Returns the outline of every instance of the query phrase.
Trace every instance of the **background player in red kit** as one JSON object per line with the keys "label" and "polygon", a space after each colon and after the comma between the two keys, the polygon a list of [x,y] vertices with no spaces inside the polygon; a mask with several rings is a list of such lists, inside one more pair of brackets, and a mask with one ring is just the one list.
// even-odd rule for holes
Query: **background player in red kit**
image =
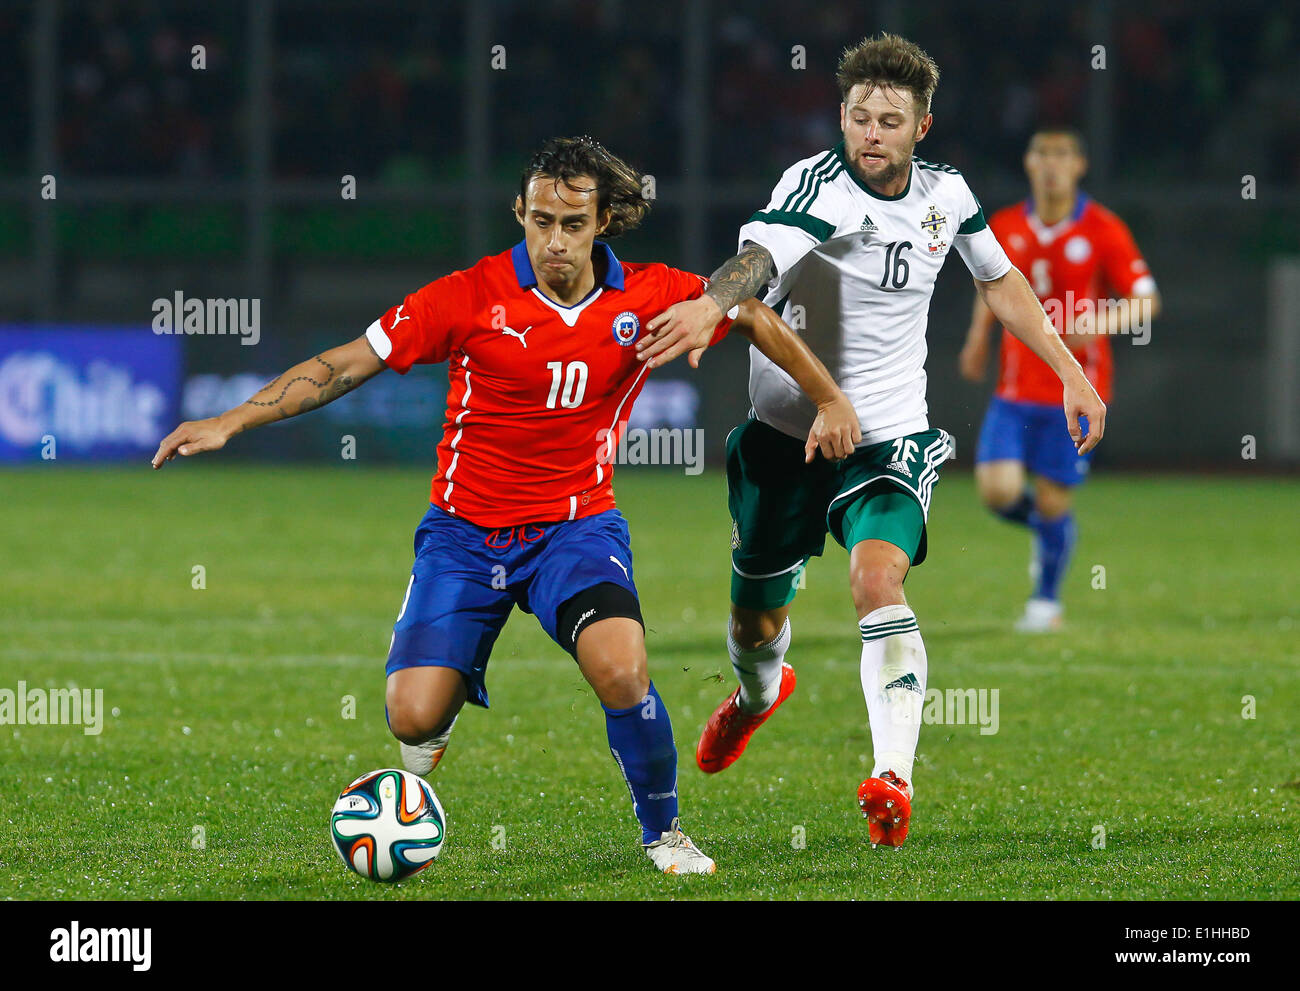
{"label": "background player in red kit", "polygon": [[[1159,305],[1154,280],[1125,223],[1078,189],[1087,164],[1081,135],[1071,129],[1040,129],[1031,139],[1024,161],[1032,198],[995,213],[989,225],[1015,266],[1025,273],[1048,314],[1104,402],[1110,403],[1112,371],[1111,335],[1125,334],[1144,344]],[[1076,536],[1070,490],[1085,479],[1092,454],[1078,455],[1066,431],[1060,382],[1051,369],[1010,333],[1003,331],[998,385],[984,421],[975,456],[977,488],[984,503],[1001,517],[1034,530],[1033,592],[1016,627],[1027,633],[1058,629],[1063,621],[1059,590]],[[977,294],[967,340],[959,358],[961,374],[974,382],[983,379],[995,317]],[[1032,491],[1026,488],[1026,472],[1036,476]]]}
{"label": "background player in red kit", "polygon": [[[489,704],[484,675],[492,647],[514,605],[535,614],[548,635],[572,654],[604,708],[609,746],[631,792],[645,852],[666,873],[712,873],[716,866],[679,830],[675,747],[667,710],[649,678],[626,521],[614,506],[611,463],[619,435],[652,364],[638,361],[634,345],[644,322],[671,304],[698,296],[707,285],[700,277],[662,265],[623,264],[597,235],[615,236],[634,228],[647,210],[639,174],[588,138],[549,140],[525,168],[514,210],[526,238],[514,248],[424,286],[375,321],[362,337],[291,368],[243,404],[215,418],[182,424],[161,442],[152,464],[219,448],[235,433],[324,405],[386,368],[405,374],[415,363],[449,362],[448,406],[428,510],[415,533],[415,564],[394,629],[387,665],[387,717],[408,769],[427,776],[438,762],[463,703]],[[768,309],[752,302],[729,314],[734,326],[790,375],[819,407],[806,447],[806,457],[844,458],[862,437],[854,410],[807,346]],[[729,329],[725,320],[714,334],[715,344]]]}

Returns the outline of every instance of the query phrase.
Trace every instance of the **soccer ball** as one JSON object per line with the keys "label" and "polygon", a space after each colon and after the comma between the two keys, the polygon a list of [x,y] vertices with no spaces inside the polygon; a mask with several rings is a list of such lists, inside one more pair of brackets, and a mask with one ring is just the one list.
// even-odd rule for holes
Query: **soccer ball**
{"label": "soccer ball", "polygon": [[385,882],[399,881],[425,868],[439,855],[446,835],[446,817],[438,798],[425,780],[408,771],[389,768],[372,771],[356,779],[343,790],[333,807],[331,817],[331,836],[335,850],[351,870],[371,880]]}

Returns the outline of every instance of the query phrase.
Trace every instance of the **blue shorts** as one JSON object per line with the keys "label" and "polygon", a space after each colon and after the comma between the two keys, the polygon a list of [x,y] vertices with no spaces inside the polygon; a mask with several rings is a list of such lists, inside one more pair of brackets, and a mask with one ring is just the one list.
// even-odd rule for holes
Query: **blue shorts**
{"label": "blue shorts", "polygon": [[482,528],[431,505],[414,535],[415,560],[408,588],[394,628],[385,674],[415,666],[446,666],[460,671],[466,678],[470,702],[487,708],[488,698],[484,677],[491,650],[514,605],[536,615],[545,632],[558,643],[557,614],[564,602],[593,585],[612,582],[635,594],[627,521],[616,508],[576,520],[498,529]]}
{"label": "blue shorts", "polygon": [[[1061,405],[1014,401],[993,397],[982,425],[975,455],[975,464],[1001,460],[1013,460],[1022,463],[1029,472],[1065,486],[1074,486],[1084,481],[1089,470],[1092,452],[1080,457],[1069,434],[1064,410]],[[1086,418],[1081,418],[1081,425],[1086,426]]]}

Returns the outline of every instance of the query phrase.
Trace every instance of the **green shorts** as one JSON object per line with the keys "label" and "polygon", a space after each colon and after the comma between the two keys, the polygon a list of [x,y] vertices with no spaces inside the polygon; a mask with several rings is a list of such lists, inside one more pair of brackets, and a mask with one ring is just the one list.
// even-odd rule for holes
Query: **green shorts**
{"label": "green shorts", "polygon": [[927,548],[925,523],[940,465],[956,450],[951,436],[935,428],[858,449],[843,462],[831,463],[819,454],[810,465],[804,462],[804,443],[754,418],[731,431],[726,443],[729,507],[732,518],[732,602],[741,607],[765,610],[787,605],[794,597],[809,557],[822,555],[828,531],[848,551],[862,539],[881,539],[899,546],[916,566],[925,559]]}

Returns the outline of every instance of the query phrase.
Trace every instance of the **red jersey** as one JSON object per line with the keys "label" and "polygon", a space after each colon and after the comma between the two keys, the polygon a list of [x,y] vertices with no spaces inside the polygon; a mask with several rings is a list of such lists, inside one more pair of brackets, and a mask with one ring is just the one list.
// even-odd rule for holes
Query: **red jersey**
{"label": "red jersey", "polygon": [[[592,250],[597,280],[591,294],[570,308],[554,302],[540,290],[523,242],[514,248],[439,279],[409,295],[367,329],[366,336],[385,365],[404,375],[413,364],[449,362],[450,389],[430,501],[450,513],[482,526],[496,528],[585,517],[614,507],[612,464],[619,437],[648,373],[648,364],[637,360],[635,345],[645,323],[675,302],[699,297],[708,284],[701,277],[660,264],[623,264],[602,241]],[[712,343],[724,337],[731,321],[722,321]]]}
{"label": "red jersey", "polygon": [[[1024,273],[1060,333],[1069,332],[1074,318],[1103,298],[1126,299],[1152,292],[1156,286],[1128,228],[1119,217],[1081,193],[1073,212],[1063,220],[1048,228],[1034,215],[1031,200],[1001,210],[992,217],[989,225],[1015,266]],[[1062,386],[1052,369],[1012,334],[1003,331],[997,396],[1010,400],[1061,404]],[[1112,360],[1110,337],[1094,333],[1083,350],[1073,352],[1104,402],[1111,400]],[[1099,319],[1106,311],[1094,308],[1094,313]]]}

